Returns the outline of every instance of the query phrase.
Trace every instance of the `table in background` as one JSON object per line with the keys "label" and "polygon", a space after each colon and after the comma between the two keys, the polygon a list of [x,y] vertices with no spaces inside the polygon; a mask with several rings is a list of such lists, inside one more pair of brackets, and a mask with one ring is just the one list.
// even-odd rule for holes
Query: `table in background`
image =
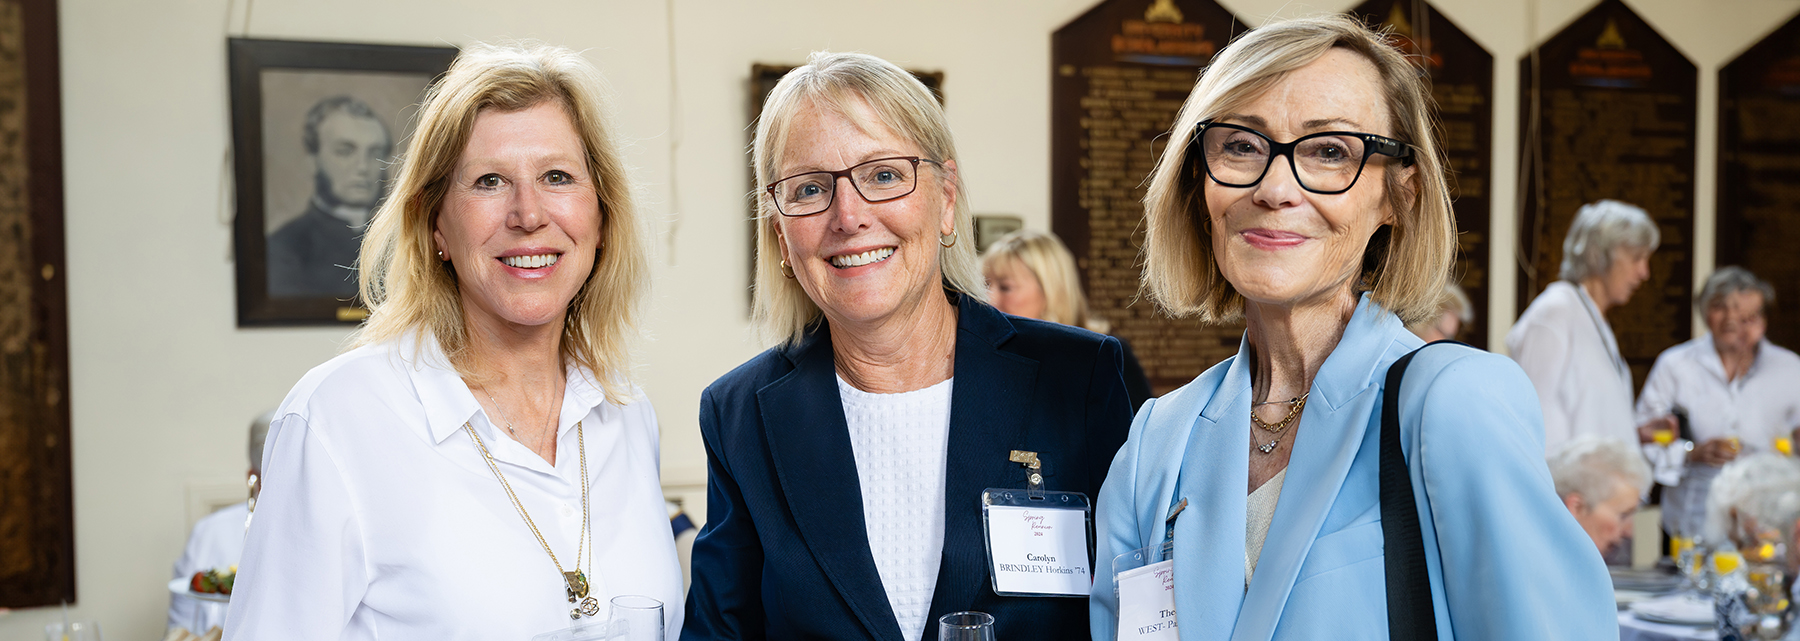
{"label": "table in background", "polygon": [[1629,609],[1618,613],[1621,641],[1716,641],[1718,637],[1716,630],[1710,628],[1649,622],[1638,618]]}

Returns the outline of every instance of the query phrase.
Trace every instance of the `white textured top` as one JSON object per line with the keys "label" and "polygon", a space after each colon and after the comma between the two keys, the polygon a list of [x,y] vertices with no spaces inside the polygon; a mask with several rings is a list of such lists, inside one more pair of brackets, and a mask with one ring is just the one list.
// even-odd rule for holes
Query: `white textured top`
{"label": "white textured top", "polygon": [[[464,429],[465,422],[478,434],[564,569],[585,571],[603,617],[613,596],[644,595],[663,601],[668,637],[677,639],[683,619],[683,583],[659,477],[659,440],[656,417],[640,391],[624,406],[607,401],[589,371],[570,370],[557,421],[554,465],[495,427],[432,339],[407,338],[352,349],[306,374],[282,403],[268,433],[263,458],[263,489],[246,536],[225,630],[225,641],[521,640],[570,626],[566,589],[557,569]],[[577,565],[583,488],[578,444],[585,441],[592,542]]]}
{"label": "white textured top", "polygon": [[1562,280],[1550,284],[1521,315],[1505,340],[1511,356],[1525,372],[1538,393],[1544,416],[1544,443],[1547,452],[1574,436],[1593,434],[1638,443],[1633,413],[1633,386],[1631,373],[1621,355],[1610,326],[1582,287]]}
{"label": "white textured top", "polygon": [[1248,496],[1247,503],[1245,574],[1246,590],[1252,578],[1263,548],[1285,477],[1285,467]]}
{"label": "white textured top", "polygon": [[926,625],[940,566],[944,535],[946,454],[953,378],[923,389],[895,394],[873,394],[856,389],[840,377],[838,384],[860,484],[865,523],[872,557],[905,640],[921,639]]}

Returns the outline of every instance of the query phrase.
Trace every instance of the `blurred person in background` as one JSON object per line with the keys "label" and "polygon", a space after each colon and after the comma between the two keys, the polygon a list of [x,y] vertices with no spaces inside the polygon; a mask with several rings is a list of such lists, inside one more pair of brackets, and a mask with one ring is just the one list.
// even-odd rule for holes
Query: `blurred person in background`
{"label": "blurred person in background", "polygon": [[[1706,504],[1705,527],[1707,547],[1729,554],[1736,551],[1738,560],[1752,564],[1744,582],[1718,581],[1714,583],[1715,627],[1721,641],[1779,638],[1783,641],[1800,641],[1800,626],[1795,625],[1793,604],[1800,603],[1793,590],[1800,585],[1792,580],[1800,566],[1800,529],[1800,464],[1793,459],[1767,452],[1742,456],[1724,466],[1711,483]],[[1781,612],[1777,601],[1784,596],[1790,602],[1786,612]],[[1716,568],[1719,552],[1714,553]]]}
{"label": "blurred person in background", "polygon": [[1473,322],[1473,306],[1466,292],[1455,283],[1447,283],[1441,300],[1438,315],[1428,316],[1408,325],[1408,329],[1427,343],[1443,340],[1459,340],[1464,328]]}
{"label": "blurred person in background", "polygon": [[[1102,334],[1109,333],[1111,323],[1092,314],[1081,286],[1081,279],[1072,254],[1055,235],[1037,230],[1023,229],[1008,234],[995,241],[982,257],[982,270],[988,286],[989,298],[994,307],[1004,313],[1084,328]],[[1151,395],[1150,385],[1142,367],[1127,341],[1119,339],[1124,359],[1123,373],[1132,409],[1139,408]]]}
{"label": "blurred person in background", "polygon": [[[189,579],[197,573],[209,570],[231,568],[238,564],[243,550],[245,533],[259,490],[262,457],[266,434],[275,413],[271,410],[255,418],[250,424],[247,453],[249,465],[247,475],[250,497],[249,501],[218,509],[195,523],[182,556],[174,565],[173,578]],[[172,594],[168,615],[168,627],[186,629],[199,636],[225,624],[226,605]]]}
{"label": "blurred person in background", "polygon": [[1681,460],[1669,461],[1679,468],[1679,479],[1662,495],[1664,528],[1681,536],[1700,533],[1709,485],[1723,466],[1742,454],[1774,451],[1776,438],[1791,438],[1800,424],[1800,355],[1766,340],[1767,312],[1774,300],[1774,287],[1741,267],[1729,266],[1714,271],[1693,303],[1706,325],[1709,333],[1670,348],[1658,356],[1637,402],[1637,420],[1646,423],[1666,418],[1679,409],[1686,415],[1694,448]]}
{"label": "blurred person in background", "polygon": [[1641,284],[1649,278],[1649,258],[1661,241],[1657,225],[1642,208],[1612,200],[1602,200],[1580,208],[1563,243],[1560,280],[1549,284],[1521,315],[1505,340],[1510,353],[1531,379],[1543,408],[1545,451],[1577,435],[1590,433],[1635,442],[1649,442],[1652,430],[1675,428],[1674,420],[1660,417],[1640,426],[1633,418],[1633,378],[1604,314],[1627,303]]}
{"label": "blurred person in background", "polygon": [[1642,498],[1651,485],[1650,471],[1635,443],[1596,435],[1583,435],[1564,442],[1553,448],[1546,459],[1557,494],[1603,555],[1607,555],[1621,542],[1632,537],[1632,521]]}

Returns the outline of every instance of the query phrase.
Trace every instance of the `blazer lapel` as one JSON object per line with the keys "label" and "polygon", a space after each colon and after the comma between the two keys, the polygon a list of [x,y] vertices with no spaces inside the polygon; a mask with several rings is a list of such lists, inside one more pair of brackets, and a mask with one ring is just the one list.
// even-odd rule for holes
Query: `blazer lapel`
{"label": "blazer lapel", "polygon": [[[1339,498],[1352,464],[1364,442],[1378,395],[1377,366],[1401,327],[1397,322],[1383,324],[1366,295],[1338,344],[1315,377],[1307,407],[1303,410],[1300,428],[1254,578],[1245,595],[1240,616],[1243,625],[1230,636],[1235,641],[1259,641],[1271,638],[1302,566],[1327,517]],[[1239,477],[1238,495],[1244,494],[1243,477]],[[1240,526],[1239,541],[1245,534]]]}
{"label": "blazer lapel", "polygon": [[[1246,524],[1249,435],[1247,423],[1250,399],[1250,382],[1247,343],[1242,343],[1210,403],[1201,411],[1183,458],[1177,495],[1188,500],[1188,507],[1177,517],[1175,529],[1175,592],[1180,605],[1180,637],[1185,640],[1215,640],[1229,637],[1238,620],[1244,597],[1243,572]],[[1186,608],[1195,607],[1200,611],[1190,613]]]}
{"label": "blazer lapel", "polygon": [[787,503],[801,535],[817,563],[866,628],[870,638],[900,640],[900,631],[869,548],[859,480],[837,385],[828,328],[821,324],[803,343],[787,352],[796,369],[757,392],[759,406],[773,461]]}
{"label": "blazer lapel", "polygon": [[966,609],[978,596],[991,591],[982,518],[981,491],[991,487],[1025,487],[1025,468],[1009,460],[1010,451],[1024,445],[1026,432],[1023,422],[1038,373],[1038,362],[998,349],[1014,332],[1010,321],[997,311],[961,295],[946,462],[944,543],[942,558],[927,625],[926,638],[936,638],[936,620],[945,614]]}

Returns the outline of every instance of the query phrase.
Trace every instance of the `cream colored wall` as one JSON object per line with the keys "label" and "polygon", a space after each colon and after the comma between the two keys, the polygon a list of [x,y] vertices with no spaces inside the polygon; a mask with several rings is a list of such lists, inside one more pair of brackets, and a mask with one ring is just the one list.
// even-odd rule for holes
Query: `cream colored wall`
{"label": "cream colored wall", "polygon": [[[1091,6],[1090,0],[921,0],[909,3],[556,0],[503,4],[465,0],[256,0],[245,29],[244,0],[67,0],[61,4],[70,287],[79,617],[100,619],[113,640],[160,638],[167,601],[163,588],[198,505],[235,492],[244,464],[243,429],[252,416],[274,405],[301,374],[336,353],[347,332],[336,329],[236,329],[225,160],[229,134],[224,40],[227,35],[428,45],[531,36],[584,51],[612,82],[617,114],[647,211],[659,217],[654,292],[640,378],[663,420],[665,485],[697,512],[704,508],[705,459],[695,420],[700,388],[758,351],[746,335],[746,83],[751,63],[799,63],[813,49],[859,50],[889,58],[909,68],[945,71],[947,102],[975,210],[1023,216],[1031,227],[1047,227],[1049,33]],[[1710,270],[1716,68],[1796,11],[1794,0],[1633,0],[1631,4],[1699,64],[1702,81],[1696,273]],[[1524,4],[1442,0],[1437,5],[1496,55],[1495,229],[1512,225],[1518,58],[1533,40]],[[1301,5],[1283,0],[1231,0],[1224,3],[1248,21],[1346,8],[1353,2]],[[0,617],[0,638],[34,639],[57,612],[47,608]],[[1539,40],[1591,5],[1583,0],[1545,0],[1534,25]],[[1494,233],[1494,293],[1511,291],[1508,234]],[[1495,296],[1494,338],[1503,335],[1513,313],[1510,296]]]}

